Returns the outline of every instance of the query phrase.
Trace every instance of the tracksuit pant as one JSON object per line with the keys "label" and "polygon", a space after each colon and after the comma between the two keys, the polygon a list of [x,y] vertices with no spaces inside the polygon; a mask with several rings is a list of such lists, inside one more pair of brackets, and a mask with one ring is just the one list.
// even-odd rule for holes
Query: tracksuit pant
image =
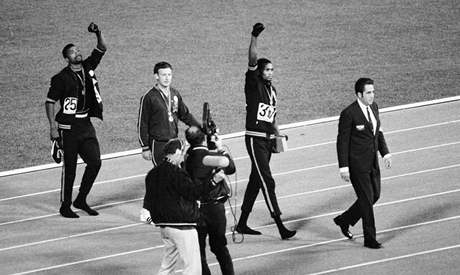
{"label": "tracksuit pant", "polygon": [[152,150],[151,148],[152,154],[152,159],[153,167],[156,167],[164,161],[165,155],[163,151],[165,146],[168,141],[159,141],[153,140],[152,143]]}
{"label": "tracksuit pant", "polygon": [[72,194],[73,186],[76,174],[77,160],[77,156],[79,155],[87,165],[83,175],[79,191],[78,199],[84,202],[92,187],[101,166],[100,151],[99,144],[97,139],[95,130],[89,118],[76,119],[75,125],[74,123],[70,130],[61,130],[61,138],[64,154],[63,160],[64,160],[62,173],[61,186],[61,202],[63,207],[70,207],[72,200]]}
{"label": "tracksuit pant", "polygon": [[243,212],[251,212],[255,201],[259,192],[259,188],[261,190],[268,208],[272,217],[279,216],[281,215],[275,192],[275,182],[272,176],[269,164],[271,157],[273,144],[274,140],[267,138],[245,135],[245,140],[247,151],[250,157],[251,163],[251,171],[244,197],[243,203],[241,208]]}
{"label": "tracksuit pant", "polygon": [[227,246],[226,231],[226,222],[225,207],[224,203],[218,202],[213,202],[209,203],[205,203],[200,206],[201,217],[198,226],[198,233],[201,257],[202,274],[207,275],[211,274],[206,259],[206,238],[209,234],[209,240],[210,250],[215,254],[216,258],[219,263],[221,271],[223,275],[234,275],[234,270],[232,260]]}

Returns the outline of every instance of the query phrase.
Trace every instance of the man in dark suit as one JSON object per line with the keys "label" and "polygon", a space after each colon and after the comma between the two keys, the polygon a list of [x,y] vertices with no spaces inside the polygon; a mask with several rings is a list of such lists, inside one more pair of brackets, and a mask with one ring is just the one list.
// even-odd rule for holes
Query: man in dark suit
{"label": "man in dark suit", "polygon": [[366,78],[359,78],[355,84],[355,93],[358,99],[342,111],[339,120],[337,142],[337,152],[341,179],[347,182],[351,181],[353,187],[357,196],[355,203],[346,211],[334,219],[335,224],[339,226],[342,232],[347,238],[352,239],[353,235],[349,230],[349,225],[353,226],[362,218],[364,241],[364,247],[377,249],[383,247],[376,239],[376,232],[373,208],[373,204],[379,199],[380,193],[380,171],[378,161],[378,151],[382,155],[386,168],[391,168],[391,158],[380,124],[378,107],[374,100],[374,83],[372,79]]}

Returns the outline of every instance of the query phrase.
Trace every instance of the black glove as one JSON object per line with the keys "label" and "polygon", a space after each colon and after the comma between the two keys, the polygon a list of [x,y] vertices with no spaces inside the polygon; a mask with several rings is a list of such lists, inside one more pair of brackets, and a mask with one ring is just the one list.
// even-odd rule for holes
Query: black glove
{"label": "black glove", "polygon": [[95,23],[91,22],[89,26],[88,27],[88,31],[92,33],[99,33],[100,31],[98,27]]}
{"label": "black glove", "polygon": [[265,28],[263,24],[261,23],[256,23],[253,27],[253,29],[251,33],[254,37],[258,37],[258,36]]}

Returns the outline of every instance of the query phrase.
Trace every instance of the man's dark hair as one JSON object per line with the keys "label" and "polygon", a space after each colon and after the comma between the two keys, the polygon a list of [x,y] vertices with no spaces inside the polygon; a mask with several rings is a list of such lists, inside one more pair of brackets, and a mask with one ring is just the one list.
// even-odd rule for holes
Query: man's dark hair
{"label": "man's dark hair", "polygon": [[192,126],[187,129],[186,128],[185,135],[186,139],[191,146],[193,147],[199,145],[201,145],[205,139],[205,135],[203,131],[199,128],[195,126]]}
{"label": "man's dark hair", "polygon": [[66,58],[68,57],[68,51],[70,48],[75,46],[74,44],[70,43],[68,44],[63,48],[62,53],[63,57]]}
{"label": "man's dark hair", "polygon": [[176,138],[177,139],[172,139],[168,141],[165,145],[164,149],[163,150],[165,155],[175,154],[178,148],[180,151],[182,148],[182,143],[180,139]]}
{"label": "man's dark hair", "polygon": [[155,65],[153,71],[154,74],[158,74],[158,71],[161,69],[170,68],[172,71],[172,65],[167,62],[163,61],[161,62],[160,62],[156,64]]}
{"label": "man's dark hair", "polygon": [[264,70],[266,65],[272,63],[269,59],[265,58],[259,58],[257,61],[257,68],[260,73],[262,73]]}
{"label": "man's dark hair", "polygon": [[355,94],[362,93],[364,92],[364,86],[367,85],[373,85],[374,83],[374,81],[372,79],[368,78],[360,78],[356,81],[355,86]]}

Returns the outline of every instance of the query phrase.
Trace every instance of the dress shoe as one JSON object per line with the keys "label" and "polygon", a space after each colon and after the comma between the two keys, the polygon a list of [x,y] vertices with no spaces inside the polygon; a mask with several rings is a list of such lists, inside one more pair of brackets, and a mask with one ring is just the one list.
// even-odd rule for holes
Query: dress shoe
{"label": "dress shoe", "polygon": [[61,215],[62,216],[66,218],[79,218],[79,217],[76,213],[71,210],[70,206],[61,206],[59,210],[59,211]]}
{"label": "dress shoe", "polygon": [[349,231],[349,225],[344,223],[340,221],[340,216],[338,216],[333,219],[333,220],[336,225],[340,227],[342,234],[349,239],[351,239],[353,238],[353,234]]}
{"label": "dress shoe", "polygon": [[238,233],[249,235],[261,235],[263,234],[259,231],[254,230],[248,227],[247,225],[241,226],[238,224],[235,229]]}
{"label": "dress shoe", "polygon": [[100,214],[99,213],[93,209],[89,207],[87,203],[86,202],[82,202],[75,200],[73,203],[73,205],[74,207],[82,210],[88,213],[88,215],[92,216],[96,216]]}
{"label": "dress shoe", "polygon": [[374,240],[372,241],[364,241],[364,246],[368,248],[374,249],[378,249],[383,248],[382,244]]}

